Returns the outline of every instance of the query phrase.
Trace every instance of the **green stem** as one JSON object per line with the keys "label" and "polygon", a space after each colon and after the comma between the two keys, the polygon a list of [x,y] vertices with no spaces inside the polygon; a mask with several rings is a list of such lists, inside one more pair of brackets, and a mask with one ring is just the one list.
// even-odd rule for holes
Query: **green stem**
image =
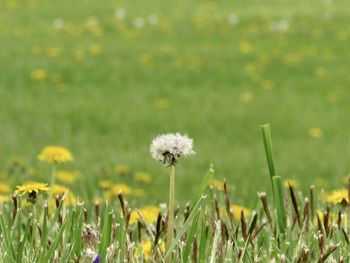
{"label": "green stem", "polygon": [[51,174],[51,178],[50,187],[51,187],[55,184],[56,176],[56,165],[53,165],[52,173]]}
{"label": "green stem", "polygon": [[51,188],[49,192],[48,200],[48,204],[50,205],[51,197],[53,193],[52,192],[52,188],[55,183],[56,177],[56,166],[57,168],[56,164],[54,164],[52,169],[51,178],[50,184],[49,187]]}
{"label": "green stem", "polygon": [[[174,198],[175,194],[174,190],[175,186],[175,167],[173,164],[170,169],[170,177],[169,196],[168,215],[168,219],[167,236],[166,245],[167,249],[169,249],[172,243],[173,238],[174,224]],[[167,258],[167,263],[168,263],[172,262],[171,256]]]}

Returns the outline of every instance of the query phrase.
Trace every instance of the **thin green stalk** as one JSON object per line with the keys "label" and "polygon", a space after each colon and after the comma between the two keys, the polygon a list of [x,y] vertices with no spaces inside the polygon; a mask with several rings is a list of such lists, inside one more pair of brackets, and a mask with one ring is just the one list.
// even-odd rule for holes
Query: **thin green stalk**
{"label": "thin green stalk", "polygon": [[[175,190],[174,192],[175,184],[175,167],[173,164],[170,168],[170,176],[169,195],[168,215],[167,240],[166,241],[166,248],[169,249],[172,243],[173,238],[174,224],[174,206]],[[170,256],[167,260],[168,263],[172,262],[172,260]]]}
{"label": "thin green stalk", "polygon": [[275,208],[277,212],[277,218],[280,232],[284,233],[286,226],[286,214],[284,206],[284,202],[283,191],[280,177],[276,175],[273,153],[271,133],[270,127],[269,123],[261,126],[261,128],[265,149],[267,160],[270,176],[273,193],[273,197],[275,205]]}
{"label": "thin green stalk", "polygon": [[273,182],[273,187],[275,198],[275,205],[277,212],[277,218],[280,232],[283,233],[285,232],[286,226],[286,221],[287,221],[285,208],[284,204],[283,193],[283,189],[281,181],[281,179],[279,176],[275,176],[272,178]]}
{"label": "thin green stalk", "polygon": [[54,164],[52,170],[51,176],[50,187],[51,187],[55,184],[56,176],[56,164]]}

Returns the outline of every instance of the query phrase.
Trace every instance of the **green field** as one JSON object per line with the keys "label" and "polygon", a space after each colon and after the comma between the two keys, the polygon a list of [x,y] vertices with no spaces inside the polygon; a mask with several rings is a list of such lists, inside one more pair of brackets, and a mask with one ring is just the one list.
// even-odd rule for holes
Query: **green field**
{"label": "green field", "polygon": [[[226,178],[237,203],[250,205],[256,200],[256,191],[270,191],[268,173],[259,124],[271,123],[277,171],[282,178],[299,180],[301,189],[307,189],[309,185],[322,178],[326,179],[328,189],[343,187],[343,179],[350,171],[350,120],[349,88],[350,76],[350,7],[348,0],[328,1],[285,0],[251,1],[86,1],[0,0],[0,161],[1,177],[11,182],[12,186],[27,180],[49,181],[50,167],[37,161],[37,156],[44,146],[55,144],[69,148],[75,157],[74,163],[61,168],[79,170],[84,175],[85,181],[72,187],[74,192],[100,194],[97,184],[102,178],[124,183],[147,190],[147,198],[134,199],[139,204],[158,203],[167,199],[168,180],[167,171],[150,157],[149,148],[152,138],[161,133],[182,132],[193,138],[196,155],[181,161],[177,167],[176,198],[182,202],[190,200],[212,162],[218,179]],[[8,170],[13,156],[21,156],[26,167],[35,169],[34,176],[22,173],[9,177]],[[146,186],[132,180],[133,173],[142,171],[152,174],[152,182]],[[131,172],[123,178],[114,172],[117,165],[127,165]]]}

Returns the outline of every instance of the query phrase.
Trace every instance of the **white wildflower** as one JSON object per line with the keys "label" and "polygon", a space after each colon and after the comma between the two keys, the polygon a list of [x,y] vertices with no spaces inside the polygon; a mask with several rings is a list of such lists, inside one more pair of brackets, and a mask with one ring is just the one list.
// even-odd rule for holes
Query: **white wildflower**
{"label": "white wildflower", "polygon": [[134,18],[133,22],[133,26],[138,29],[140,29],[144,27],[145,25],[145,19],[142,17],[138,17]]}
{"label": "white wildflower", "polygon": [[57,18],[53,21],[53,27],[56,29],[62,29],[64,26],[64,21],[62,20],[63,19]]}
{"label": "white wildflower", "polygon": [[175,165],[178,159],[182,156],[188,156],[194,154],[193,147],[193,140],[186,135],[182,135],[178,133],[174,134],[165,134],[157,136],[152,142],[150,149],[150,152],[153,158],[163,163],[164,165],[169,166]]}
{"label": "white wildflower", "polygon": [[228,23],[231,25],[237,25],[239,22],[239,18],[238,16],[234,14],[230,14],[228,17]]}
{"label": "white wildflower", "polygon": [[127,13],[125,9],[120,7],[121,8],[116,9],[115,12],[115,16],[119,19],[125,19],[127,17]]}
{"label": "white wildflower", "polygon": [[151,25],[155,25],[159,23],[158,22],[159,20],[157,15],[155,14],[151,14],[148,18],[148,20],[147,18],[149,24]]}

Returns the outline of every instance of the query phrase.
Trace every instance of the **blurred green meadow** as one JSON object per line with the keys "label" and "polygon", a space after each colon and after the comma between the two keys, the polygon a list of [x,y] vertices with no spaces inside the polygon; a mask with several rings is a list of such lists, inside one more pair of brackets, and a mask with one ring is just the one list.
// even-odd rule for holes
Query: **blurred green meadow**
{"label": "blurred green meadow", "polygon": [[[8,182],[14,189],[17,184],[30,180],[49,182],[50,167],[37,161],[37,155],[46,145],[62,145],[73,153],[75,161],[59,168],[79,172],[82,178],[71,186],[76,195],[103,196],[98,186],[102,179],[145,190],[145,196],[134,198],[134,202],[142,204],[155,203],[167,200],[168,179],[167,170],[150,157],[149,148],[152,139],[160,133],[175,132],[185,133],[194,139],[195,155],[178,163],[176,179],[176,198],[180,203],[190,200],[210,165],[214,164],[216,180],[226,178],[235,201],[248,205],[256,201],[256,191],[270,191],[268,173],[259,124],[271,123],[277,173],[285,180],[297,180],[299,189],[304,190],[311,184],[328,189],[343,187],[345,177],[350,171],[350,101],[350,6],[347,0],[189,1],[85,1],[0,0],[0,160],[1,180]],[[147,183],[135,180],[135,173],[148,173],[152,180]]]}

